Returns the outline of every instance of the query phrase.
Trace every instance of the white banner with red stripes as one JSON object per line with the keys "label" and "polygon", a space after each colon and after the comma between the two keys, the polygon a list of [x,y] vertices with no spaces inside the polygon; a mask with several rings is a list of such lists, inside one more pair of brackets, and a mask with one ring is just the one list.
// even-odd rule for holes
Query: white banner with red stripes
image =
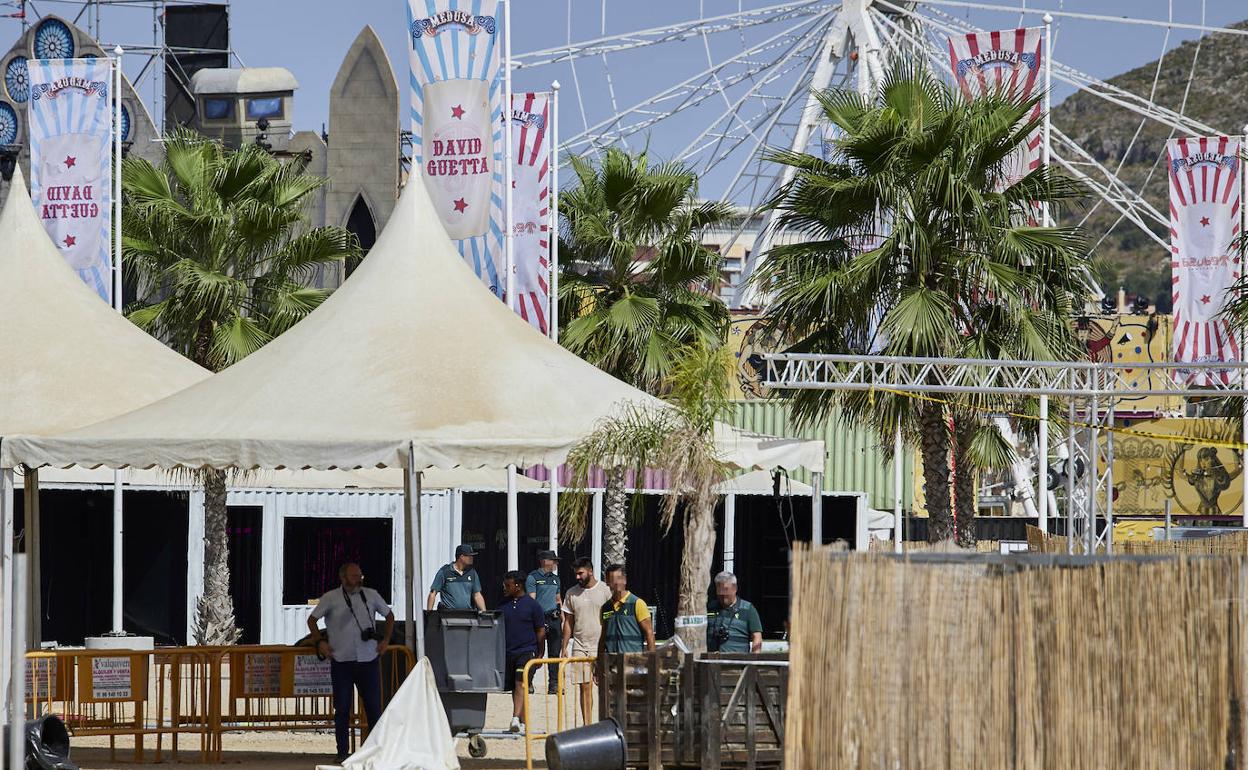
{"label": "white banner with red stripes", "polygon": [[[1241,180],[1238,137],[1173,138],[1167,143],[1170,198],[1174,336],[1174,360],[1181,362],[1214,363],[1240,360],[1239,343],[1226,321],[1220,317],[1226,292],[1241,275],[1241,260],[1232,254],[1232,243],[1240,234]],[[1189,379],[1196,384],[1209,384],[1214,375],[1197,375]],[[1224,384],[1230,379],[1224,371],[1219,377]]]}
{"label": "white banner with red stripes", "polygon": [[525,320],[545,334],[548,330],[550,243],[550,93],[513,93],[510,126],[513,136],[513,255],[515,270],[514,286],[517,294],[516,309]]}
{"label": "white banner with red stripes", "polygon": [[[1043,63],[1043,28],[1022,28],[1011,30],[975,33],[953,37],[948,40],[952,70],[958,85],[969,100],[990,92],[1009,93],[1030,98],[1043,86],[1041,79]],[[1043,133],[1038,127],[1027,139],[1026,149],[1008,160],[1004,188],[1009,186],[1041,165]],[[1042,116],[1042,103],[1037,103],[1030,117],[1037,121]]]}

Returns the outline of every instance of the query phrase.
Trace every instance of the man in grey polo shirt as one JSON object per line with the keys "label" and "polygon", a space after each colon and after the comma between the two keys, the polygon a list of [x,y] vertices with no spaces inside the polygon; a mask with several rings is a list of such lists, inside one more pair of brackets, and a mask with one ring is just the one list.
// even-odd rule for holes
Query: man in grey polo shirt
{"label": "man in grey polo shirt", "polygon": [[462,544],[455,549],[455,561],[440,568],[433,579],[427,599],[427,610],[432,611],[440,598],[440,608],[450,610],[466,610],[475,608],[481,611],[486,610],[479,576],[473,567],[475,553],[470,545]]}
{"label": "man in grey polo shirt", "polygon": [[[337,761],[339,765],[348,755],[348,737],[354,689],[359,692],[370,728],[374,727],[381,715],[379,655],[387,650],[394,626],[394,615],[390,608],[375,590],[363,587],[363,574],[358,564],[347,562],[339,568],[340,587],[329,591],[320,598],[307,623],[318,654],[331,657],[331,677],[333,692]],[[375,615],[383,616],[386,623],[384,632],[379,637],[375,628]],[[321,618],[325,619],[328,641],[323,635],[317,623]]]}

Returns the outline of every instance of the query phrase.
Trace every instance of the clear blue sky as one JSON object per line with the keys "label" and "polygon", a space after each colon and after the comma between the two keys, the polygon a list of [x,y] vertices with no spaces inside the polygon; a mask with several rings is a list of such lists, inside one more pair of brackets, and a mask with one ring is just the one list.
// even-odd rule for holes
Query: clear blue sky
{"label": "clear blue sky", "polygon": [[[291,70],[301,84],[295,100],[295,127],[319,130],[328,113],[328,89],[352,40],[364,25],[372,25],[387,46],[400,86],[406,82],[405,14],[403,0],[361,0],[353,3],[325,0],[233,0],[231,31],[233,48],[247,66],[283,66]],[[699,36],[603,60],[582,58],[577,67],[588,123],[613,113],[607,92],[608,71],[618,105],[631,105],[707,67],[707,61],[741,51],[741,38],[736,32],[710,37],[708,53]],[[1162,51],[1198,34],[1189,30],[1172,30],[1167,43],[1165,29],[1111,22],[1061,18],[1055,25],[1054,59],[1100,77],[1109,77],[1156,58]],[[517,0],[513,31],[514,49],[523,52],[599,37],[604,24],[594,0]],[[1248,17],[1248,1],[1235,0],[985,0],[996,4],[1160,20],[1166,20],[1172,6],[1175,22],[1200,23],[1203,6],[1206,24],[1223,25]],[[620,33],[698,17],[700,5],[707,17],[736,11],[738,0],[612,0],[607,3],[606,33]],[[101,35],[105,42],[151,44],[151,10],[109,6],[103,12]],[[564,135],[583,126],[566,64],[517,72],[516,90],[545,88],[553,77],[564,82]],[[706,118],[683,114],[667,126],[657,126],[647,138],[660,155],[683,148]],[[1022,15],[937,5],[935,9],[989,29],[1039,24],[1039,12]],[[77,6],[58,0],[37,0],[39,10],[73,17]],[[0,19],[0,51],[5,50],[18,33],[18,22]],[[126,72],[136,78],[147,59],[129,56]],[[773,5],[781,0],[739,0],[746,9]],[[760,40],[777,29],[752,29],[744,39]],[[153,93],[150,83],[141,89],[149,102]],[[1070,91],[1060,84],[1055,89],[1058,99]]]}

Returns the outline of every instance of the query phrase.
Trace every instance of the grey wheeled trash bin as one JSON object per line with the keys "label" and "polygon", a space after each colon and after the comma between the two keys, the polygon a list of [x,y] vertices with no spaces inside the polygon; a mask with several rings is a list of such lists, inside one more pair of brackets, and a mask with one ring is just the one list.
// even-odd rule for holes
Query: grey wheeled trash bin
{"label": "grey wheeled trash bin", "polygon": [[500,613],[471,610],[436,610],[426,614],[425,648],[453,733],[475,733],[484,729],[487,693],[502,692],[506,655],[504,629]]}

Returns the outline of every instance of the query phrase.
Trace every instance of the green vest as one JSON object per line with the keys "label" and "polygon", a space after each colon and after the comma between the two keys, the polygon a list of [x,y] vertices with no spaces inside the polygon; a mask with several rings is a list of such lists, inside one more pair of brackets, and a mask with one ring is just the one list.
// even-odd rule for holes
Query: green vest
{"label": "green vest", "polygon": [[644,652],[644,641],[643,632],[635,612],[637,598],[631,592],[618,609],[615,609],[613,599],[607,601],[603,606],[601,612],[605,642],[605,651],[609,653],[626,652]]}
{"label": "green vest", "polygon": [[[708,649],[713,652],[747,653],[751,652],[752,630],[749,622],[757,615],[751,603],[739,597],[730,611],[724,611],[717,600],[713,603],[707,613],[707,635]],[[723,632],[727,632],[727,639],[723,638]]]}

